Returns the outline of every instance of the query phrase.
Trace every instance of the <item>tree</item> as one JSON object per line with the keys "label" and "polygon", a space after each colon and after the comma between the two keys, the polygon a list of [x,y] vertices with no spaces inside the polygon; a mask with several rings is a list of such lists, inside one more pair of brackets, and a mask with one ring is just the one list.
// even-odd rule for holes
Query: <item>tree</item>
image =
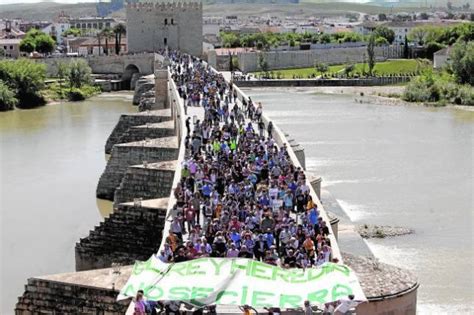
{"label": "tree", "polygon": [[375,67],[375,35],[373,34],[371,34],[369,38],[368,46],[367,46],[368,66],[368,71],[369,75],[372,75],[374,67]]}
{"label": "tree", "polygon": [[48,54],[54,51],[55,42],[53,38],[50,36],[46,34],[41,34],[35,38],[35,43],[36,49],[39,53]]}
{"label": "tree", "polygon": [[113,30],[107,27],[103,29],[101,33],[102,33],[102,37],[105,38],[105,46],[104,53],[107,55],[109,55],[109,48],[108,41],[113,35]]}
{"label": "tree", "polygon": [[350,73],[354,70],[355,66],[353,64],[349,64],[347,65],[346,65],[344,69],[344,74],[345,72],[346,77],[349,77]]}
{"label": "tree", "polygon": [[62,33],[62,36],[66,37],[70,35],[77,37],[81,35],[82,34],[82,30],[78,28],[73,28],[73,27],[66,30]]}
{"label": "tree", "polygon": [[423,45],[425,41],[426,35],[427,37],[428,29],[424,26],[418,26],[416,27],[415,27],[409,32],[408,37],[409,40],[418,43],[419,45]]}
{"label": "tree", "polygon": [[395,38],[395,32],[391,29],[388,28],[384,26],[379,26],[375,28],[374,32],[376,37],[381,37],[385,38],[388,43],[391,44],[392,44]]}
{"label": "tree", "polygon": [[67,79],[68,83],[71,88],[81,88],[83,85],[90,84],[91,80],[91,69],[86,61],[82,59],[74,59],[69,64],[69,68],[67,72]]}
{"label": "tree", "polygon": [[20,50],[25,52],[30,53],[36,50],[37,51],[46,54],[52,52],[54,49],[55,42],[53,38],[49,35],[34,28],[27,32],[27,33],[23,39],[20,43]]}
{"label": "tree", "polygon": [[451,2],[449,1],[448,0],[447,5],[448,10],[452,10],[453,8],[453,6]]}
{"label": "tree", "polygon": [[20,59],[18,60],[6,60],[0,61],[0,80],[7,84],[10,89],[15,92],[19,107],[32,107],[44,104],[44,99],[38,92],[44,87],[44,83],[46,76],[46,68],[45,64],[37,63],[27,59]]}
{"label": "tree", "polygon": [[378,15],[378,20],[381,21],[386,21],[387,19],[387,18],[386,14],[382,13],[381,13],[379,14]]}
{"label": "tree", "polygon": [[328,65],[324,63],[318,62],[316,62],[315,65],[316,72],[317,71],[323,74],[327,72],[329,69]]}
{"label": "tree", "polygon": [[264,75],[267,76],[269,68],[269,66],[265,56],[263,53],[259,53],[258,58],[258,66],[260,70],[260,71],[264,72]]}
{"label": "tree", "polygon": [[119,54],[121,49],[121,45],[122,35],[125,35],[126,33],[126,28],[124,24],[120,23],[116,25],[113,30],[115,34],[115,52],[117,55]]}
{"label": "tree", "polygon": [[425,12],[422,12],[420,15],[420,19],[423,20],[427,20],[429,19],[429,15]]}
{"label": "tree", "polygon": [[64,79],[68,77],[69,67],[69,66],[66,62],[60,61],[59,62],[55,62],[56,68],[56,75],[59,79],[59,84],[61,89],[62,87],[62,82]]}
{"label": "tree", "polygon": [[4,82],[0,80],[0,111],[5,111],[14,109],[14,107],[18,102],[18,101],[15,96],[15,92],[10,89]]}
{"label": "tree", "polygon": [[330,43],[331,41],[331,36],[329,34],[325,33],[321,35],[319,41],[320,39],[320,43],[324,44],[326,43]]}
{"label": "tree", "polygon": [[462,84],[467,83],[474,86],[474,76],[472,75],[474,72],[474,42],[471,41],[467,43],[462,42],[456,43],[453,47],[450,54],[451,63],[450,64],[451,69],[455,77],[456,81]]}
{"label": "tree", "polygon": [[22,51],[28,53],[33,53],[31,52],[35,51],[36,47],[34,39],[30,38],[26,38],[21,41],[19,47],[21,52]]}
{"label": "tree", "polygon": [[97,35],[98,43],[98,54],[100,57],[101,53],[101,44],[102,34],[101,32],[97,32],[96,37]]}
{"label": "tree", "polygon": [[384,45],[388,45],[389,43],[386,38],[382,37],[381,38],[380,36],[375,39],[375,43],[377,46]]}
{"label": "tree", "polygon": [[404,58],[407,59],[409,58],[409,49],[407,36],[405,36],[404,43],[404,48],[403,55],[404,53]]}

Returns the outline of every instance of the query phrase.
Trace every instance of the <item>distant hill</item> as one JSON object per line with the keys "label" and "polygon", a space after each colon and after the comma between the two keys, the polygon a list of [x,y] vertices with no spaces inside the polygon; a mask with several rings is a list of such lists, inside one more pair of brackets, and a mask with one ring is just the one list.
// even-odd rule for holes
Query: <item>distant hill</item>
{"label": "distant hill", "polygon": [[20,18],[31,21],[36,20],[51,20],[63,11],[67,14],[74,17],[89,16],[96,16],[96,3],[87,3],[69,4],[49,2],[44,2],[42,3],[24,3],[0,5],[0,18]]}
{"label": "distant hill", "polygon": [[[376,13],[402,11],[404,6],[413,8],[423,6],[426,0],[390,0],[398,3],[394,4],[395,10],[386,7],[380,6],[381,2],[389,2],[386,0],[368,0],[371,2],[352,0],[255,0],[202,0],[205,4],[204,9],[204,15],[215,15],[219,16],[223,15],[256,14],[254,15],[278,13],[280,15],[297,15],[333,13],[337,12],[350,11],[369,13]],[[87,3],[69,4],[50,2],[45,2],[41,3],[25,3],[0,5],[0,18],[21,18],[27,20],[51,20],[58,15],[62,11],[73,17],[90,16],[96,16],[96,3]],[[427,0],[426,4],[441,7],[446,7],[446,0]],[[125,10],[122,9],[111,14],[112,17],[125,18]],[[450,0],[455,6],[459,6],[471,0]],[[295,2],[297,1],[301,2],[298,4],[275,4],[275,2]],[[223,4],[218,2],[231,2],[228,4]],[[240,4],[233,3],[232,2],[240,2]]]}

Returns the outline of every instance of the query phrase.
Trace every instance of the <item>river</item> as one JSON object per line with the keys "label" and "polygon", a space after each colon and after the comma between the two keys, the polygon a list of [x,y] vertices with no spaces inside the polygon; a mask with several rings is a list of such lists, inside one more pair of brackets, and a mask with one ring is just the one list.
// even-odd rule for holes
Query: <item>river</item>
{"label": "river", "polygon": [[22,294],[28,277],[74,271],[74,247],[79,238],[87,236],[89,231],[102,220],[94,193],[99,177],[105,166],[104,146],[107,138],[117,122],[121,113],[137,111],[131,104],[132,94],[118,94],[104,94],[82,102],[52,105],[30,110],[17,110],[0,113],[0,224],[1,228],[0,249],[0,314],[12,314],[18,296]]}
{"label": "river", "polygon": [[305,148],[307,170],[323,177],[323,184],[339,202],[351,219],[358,224],[367,223],[409,227],[415,229],[415,234],[388,239],[367,240],[370,249],[381,261],[409,269],[417,275],[421,284],[418,293],[418,310],[420,314],[472,313],[474,256],[473,241],[473,166],[474,112],[450,108],[430,108],[412,105],[380,105],[376,99],[370,99],[370,103],[361,103],[354,100],[368,98],[345,95],[325,95],[313,93],[310,89],[289,88],[285,89],[252,89],[244,91],[255,101],[261,101],[268,116],[284,131],[288,133]]}

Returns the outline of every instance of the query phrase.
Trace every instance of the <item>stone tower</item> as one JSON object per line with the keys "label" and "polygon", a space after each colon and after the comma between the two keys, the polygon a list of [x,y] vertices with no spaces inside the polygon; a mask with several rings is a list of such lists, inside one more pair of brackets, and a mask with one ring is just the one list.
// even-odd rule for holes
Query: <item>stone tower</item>
{"label": "stone tower", "polygon": [[197,56],[202,56],[202,34],[203,30],[202,7],[202,2],[199,0],[159,0],[157,1],[149,0],[146,2],[128,3],[126,11],[127,25],[127,44],[129,53],[148,52],[153,52],[163,48],[176,49]]}

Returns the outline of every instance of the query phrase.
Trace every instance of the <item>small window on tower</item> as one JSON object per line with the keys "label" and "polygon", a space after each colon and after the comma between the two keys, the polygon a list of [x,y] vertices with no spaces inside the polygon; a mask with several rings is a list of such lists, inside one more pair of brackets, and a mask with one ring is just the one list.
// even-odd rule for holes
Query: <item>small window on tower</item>
{"label": "small window on tower", "polygon": [[168,19],[165,19],[164,22],[165,25],[169,24],[168,23]]}
{"label": "small window on tower", "polygon": [[174,25],[174,19],[171,19],[171,25]]}
{"label": "small window on tower", "polygon": [[164,44],[166,47],[167,43],[167,39],[165,36],[164,40]]}

